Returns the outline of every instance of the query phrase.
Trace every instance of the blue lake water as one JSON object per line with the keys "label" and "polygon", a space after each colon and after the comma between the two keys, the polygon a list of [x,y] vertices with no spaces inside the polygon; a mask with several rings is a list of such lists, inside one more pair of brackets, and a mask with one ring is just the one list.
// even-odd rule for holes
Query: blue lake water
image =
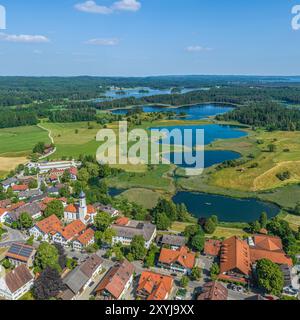
{"label": "blue lake water", "polygon": [[202,217],[209,217],[213,215],[217,215],[220,221],[229,222],[250,222],[258,219],[263,211],[268,214],[268,218],[272,218],[278,214],[281,208],[271,203],[264,202],[254,199],[237,199],[223,196],[207,194],[203,193],[183,192],[179,192],[173,197],[173,201],[177,204],[184,203],[190,213],[199,218]]}
{"label": "blue lake water", "polygon": [[[186,106],[175,108],[170,108],[159,106],[141,106],[142,110],[146,113],[161,112],[173,112],[177,114],[181,119],[186,120],[197,120],[226,113],[234,109],[232,107],[227,105],[221,104],[198,104],[200,105]],[[112,110],[112,114],[125,115],[128,113],[129,109],[118,109]],[[181,118],[180,114],[185,112],[186,116],[182,117]]]}

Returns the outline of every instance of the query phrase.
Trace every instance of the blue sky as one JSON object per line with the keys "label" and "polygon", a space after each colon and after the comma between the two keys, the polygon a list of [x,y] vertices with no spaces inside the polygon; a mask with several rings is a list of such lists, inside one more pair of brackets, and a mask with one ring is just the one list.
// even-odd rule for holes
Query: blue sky
{"label": "blue sky", "polygon": [[0,0],[0,4],[5,6],[7,14],[7,30],[0,30],[0,75],[65,75],[132,76],[186,74],[237,74],[272,75],[300,75],[300,31],[293,30],[291,26],[292,15],[291,10],[294,5],[300,4],[300,0],[118,0],[97,0],[93,1],[77,0]]}

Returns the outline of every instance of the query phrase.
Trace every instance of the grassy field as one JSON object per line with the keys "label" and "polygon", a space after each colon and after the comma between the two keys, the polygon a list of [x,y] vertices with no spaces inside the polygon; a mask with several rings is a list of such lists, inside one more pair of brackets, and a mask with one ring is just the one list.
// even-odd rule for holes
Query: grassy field
{"label": "grassy field", "polygon": [[134,202],[142,206],[147,209],[152,209],[156,205],[158,201],[161,196],[161,193],[146,189],[138,188],[133,188],[135,189],[130,189],[122,193],[120,196],[127,198],[130,202]]}
{"label": "grassy field", "polygon": [[40,141],[50,143],[50,140],[46,131],[41,129],[36,126],[29,126],[27,127],[22,127],[12,128],[0,129],[0,177],[4,177],[9,171],[15,169],[18,165],[27,161],[27,157],[31,152],[35,144]]}
{"label": "grassy field", "polygon": [[[194,224],[192,223],[178,222],[174,222],[171,227],[170,230],[173,231],[180,233],[184,232],[185,228],[188,226]],[[195,218],[195,222],[196,224],[196,220]]]}
{"label": "grassy field", "polygon": [[300,216],[297,216],[288,214],[284,218],[283,216],[283,220],[287,221],[292,229],[296,231],[298,231],[300,226]]}
{"label": "grassy field", "polygon": [[247,237],[248,235],[246,232],[241,229],[237,228],[230,228],[218,226],[213,234],[208,236],[206,235],[207,237],[224,238],[226,239],[231,237],[233,236],[237,236],[241,238]]}

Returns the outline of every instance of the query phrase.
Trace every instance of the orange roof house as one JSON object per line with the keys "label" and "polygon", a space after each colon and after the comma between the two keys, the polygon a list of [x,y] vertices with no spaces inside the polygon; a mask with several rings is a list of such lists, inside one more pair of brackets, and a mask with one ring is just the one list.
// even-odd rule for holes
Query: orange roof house
{"label": "orange roof house", "polygon": [[94,230],[93,230],[90,228],[88,229],[79,236],[77,237],[76,241],[80,242],[81,245],[86,246],[94,239],[94,234],[95,234]]}
{"label": "orange roof house", "polygon": [[207,239],[205,242],[204,249],[204,253],[207,255],[211,256],[215,256],[215,257],[219,256],[222,244],[222,242],[218,240],[211,239]]}
{"label": "orange roof house", "polygon": [[249,245],[244,241],[235,236],[224,241],[221,248],[220,265],[220,274],[226,274],[234,276],[238,275],[242,277],[245,276],[249,276],[251,271],[250,256],[250,252]]}
{"label": "orange roof house", "polygon": [[172,290],[174,281],[172,277],[159,274],[152,272],[144,271],[141,275],[139,281],[138,287],[136,292],[137,296],[143,300],[167,300]]}
{"label": "orange roof house", "polygon": [[201,300],[220,301],[224,300],[223,301],[228,299],[228,290],[222,284],[215,281],[214,282],[206,283],[203,287],[202,293],[198,296],[197,300]]}
{"label": "orange roof house", "polygon": [[176,250],[175,250],[164,248],[162,248],[159,259],[159,265],[163,267],[167,267],[171,269],[172,270],[187,273],[189,273],[194,266],[196,261],[196,257],[195,253],[190,252],[188,248],[186,247],[182,247]]}
{"label": "orange roof house", "polygon": [[41,221],[37,222],[36,225],[44,234],[52,234],[58,231],[61,231],[62,228],[61,223],[57,216],[56,215],[52,215],[46,218]]}
{"label": "orange roof house", "polygon": [[110,269],[102,279],[99,284],[95,291],[97,296],[105,300],[117,300],[121,299],[129,288],[133,280],[134,266],[125,259],[122,263],[118,263]]}
{"label": "orange roof house", "polygon": [[57,231],[67,240],[69,240],[82,233],[86,228],[85,224],[79,220],[76,220],[72,222],[60,231]]}
{"label": "orange roof house", "polygon": [[27,185],[15,185],[13,186],[12,187],[12,191],[15,192],[27,191],[29,188]]}
{"label": "orange roof house", "polygon": [[286,255],[283,249],[282,241],[279,237],[266,235],[258,234],[249,239],[250,254],[251,262],[254,263],[259,260],[266,259],[270,260],[274,263],[281,265],[287,265],[292,266],[293,264],[292,259]]}
{"label": "orange roof house", "polygon": [[122,226],[126,226],[129,222],[129,218],[127,217],[121,217],[119,218],[115,221],[116,226],[117,225]]}

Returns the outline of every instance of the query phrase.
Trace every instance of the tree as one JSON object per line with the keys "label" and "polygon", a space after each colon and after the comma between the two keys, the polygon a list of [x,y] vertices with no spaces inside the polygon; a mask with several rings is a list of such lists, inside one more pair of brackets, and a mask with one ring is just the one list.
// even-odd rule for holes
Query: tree
{"label": "tree", "polygon": [[113,228],[107,228],[102,234],[102,241],[107,244],[111,245],[112,244],[112,240],[114,236],[116,236],[117,233],[116,232]]}
{"label": "tree", "polygon": [[134,236],[130,246],[130,250],[129,250],[135,260],[143,260],[145,256],[147,251],[145,247],[145,241],[143,237],[139,235],[138,236]]}
{"label": "tree", "polygon": [[32,151],[33,151],[33,153],[43,154],[45,149],[45,143],[43,142],[38,142],[34,147]]}
{"label": "tree", "polygon": [[58,257],[58,262],[62,270],[63,269],[66,267],[67,263],[67,256],[65,252],[65,250],[63,246],[59,244],[55,244],[55,246],[58,252],[59,258]]}
{"label": "tree", "polygon": [[172,201],[165,199],[160,199],[156,207],[152,210],[152,214],[154,218],[160,213],[165,213],[167,216],[171,221],[175,221],[177,218],[177,210],[176,206]]}
{"label": "tree", "polygon": [[25,212],[23,214],[22,212],[18,220],[19,227],[22,229],[28,229],[32,227],[33,225],[33,220],[31,216],[30,217],[29,213]]}
{"label": "tree", "polygon": [[193,236],[191,243],[192,247],[196,250],[201,252],[204,249],[205,239],[203,232],[199,233],[197,233],[197,234]]}
{"label": "tree", "polygon": [[184,236],[188,239],[192,237],[198,233],[201,232],[201,227],[198,225],[190,225],[186,227],[184,231]]}
{"label": "tree", "polygon": [[300,217],[300,203],[299,201],[295,207],[294,212],[295,215],[299,215]]}
{"label": "tree", "polygon": [[4,259],[2,262],[2,266],[6,269],[10,269],[12,266],[11,262],[7,259]]}
{"label": "tree", "polygon": [[259,233],[259,232],[261,229],[261,225],[259,221],[257,219],[256,221],[249,223],[249,228],[251,233]]}
{"label": "tree", "polygon": [[213,219],[211,217],[207,219],[204,226],[204,231],[209,234],[213,234],[215,231],[217,226]]}
{"label": "tree", "polygon": [[186,288],[188,286],[189,282],[189,278],[186,276],[182,276],[181,280],[180,281],[180,286],[184,288]]}
{"label": "tree", "polygon": [[267,147],[269,152],[275,152],[277,148],[276,145],[272,144],[269,144]]}
{"label": "tree", "polygon": [[34,235],[30,236],[26,242],[26,244],[32,246],[34,242],[34,236],[32,236]]}
{"label": "tree", "polygon": [[42,271],[41,275],[36,279],[34,283],[33,290],[34,297],[38,300],[48,300],[52,298],[56,298],[60,291],[61,291],[65,289],[65,285],[63,283],[58,271],[49,267],[46,268],[46,269]]}
{"label": "tree", "polygon": [[220,273],[220,268],[218,264],[217,263],[213,263],[210,270],[210,275],[212,279],[212,280],[216,280],[218,276]]}
{"label": "tree", "polygon": [[192,280],[200,280],[202,276],[202,272],[201,268],[197,267],[194,267],[191,272],[191,276]]}
{"label": "tree", "polygon": [[42,242],[44,243],[41,243],[37,250],[36,256],[34,261],[34,265],[37,271],[39,272],[44,270],[48,267],[61,271],[61,268],[59,264],[59,253],[56,247],[46,242]]}
{"label": "tree", "polygon": [[160,230],[168,230],[170,227],[172,223],[171,221],[165,213],[158,213],[156,217],[156,225],[159,231]]}
{"label": "tree", "polygon": [[30,189],[34,189],[38,188],[38,182],[35,180],[31,180],[28,185],[28,186]]}
{"label": "tree", "polygon": [[156,245],[152,244],[151,244],[150,248],[144,261],[144,265],[146,268],[153,267],[155,266],[155,262],[156,256],[160,251],[158,247]]}
{"label": "tree", "polygon": [[44,213],[45,217],[48,217],[52,215],[56,215],[59,219],[62,219],[64,215],[64,207],[62,202],[58,200],[54,200],[50,202],[49,202],[46,209]]}
{"label": "tree", "polygon": [[103,232],[110,226],[111,222],[112,222],[111,217],[108,213],[104,212],[99,212],[96,216],[94,220],[94,223],[98,230]]}
{"label": "tree", "polygon": [[281,295],[283,288],[284,282],[284,278],[283,274],[278,265],[269,260],[265,259],[264,259],[257,261],[256,269],[256,273],[257,277],[258,285],[266,291],[267,293],[272,294],[279,296]]}
{"label": "tree", "polygon": [[261,228],[266,228],[268,220],[268,217],[266,212],[263,212],[260,217],[259,221]]}

